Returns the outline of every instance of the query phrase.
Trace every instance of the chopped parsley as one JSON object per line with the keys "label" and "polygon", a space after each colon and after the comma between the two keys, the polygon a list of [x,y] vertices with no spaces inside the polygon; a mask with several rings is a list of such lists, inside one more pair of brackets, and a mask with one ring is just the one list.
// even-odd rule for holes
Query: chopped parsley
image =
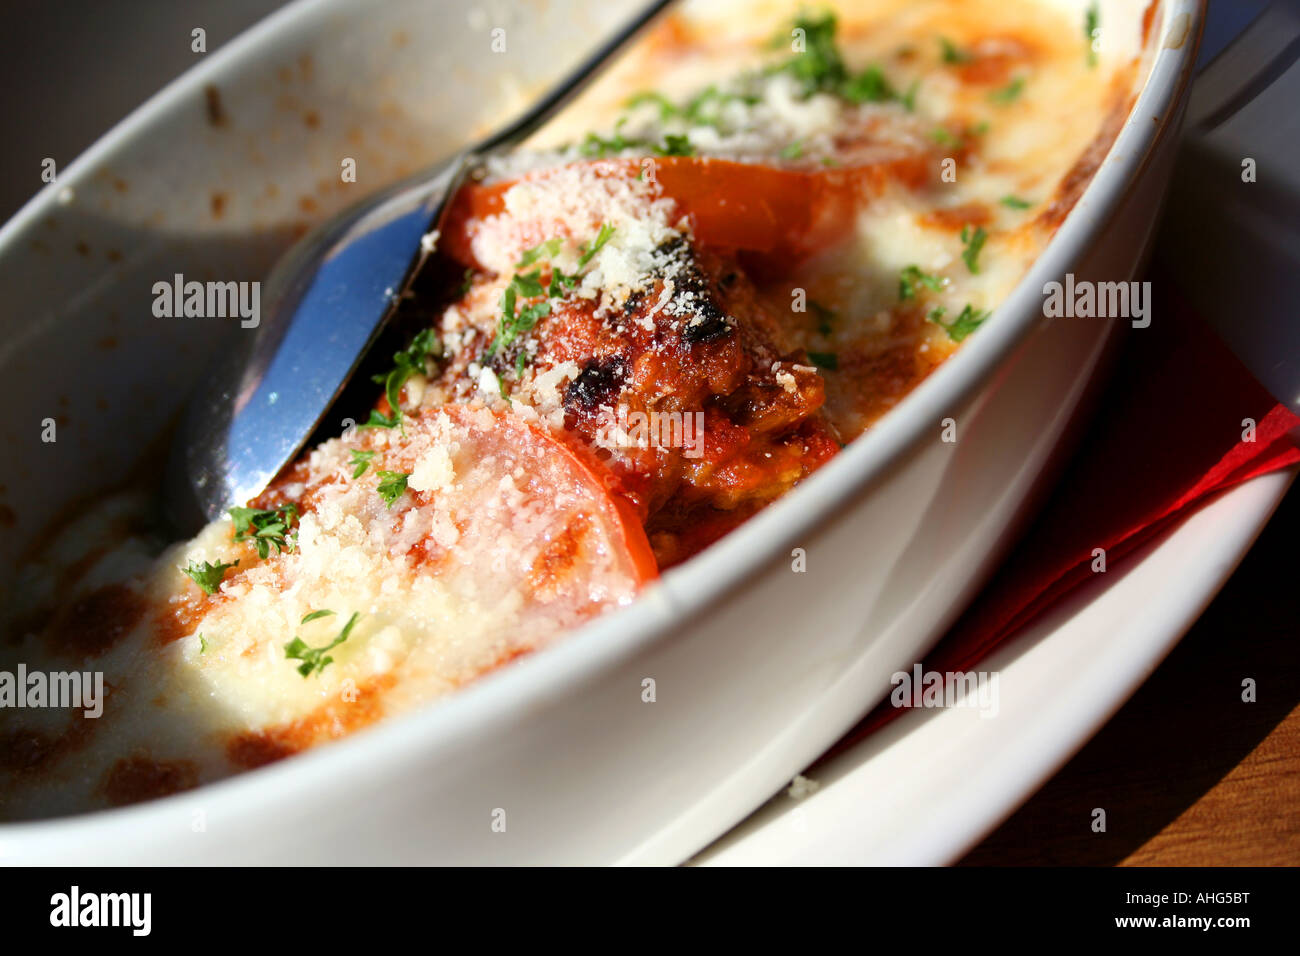
{"label": "chopped parsley", "polygon": [[234,531],[234,541],[239,542],[248,540],[253,542],[260,558],[265,559],[269,556],[271,546],[275,547],[277,553],[293,549],[293,542],[287,535],[298,515],[297,506],[289,502],[269,510],[239,507],[229,509]]}
{"label": "chopped parsley", "polygon": [[197,634],[200,645],[199,653],[203,655],[207,651],[209,644],[202,633]]}
{"label": "chopped parsley", "polygon": [[631,149],[648,150],[663,156],[694,156],[695,151],[686,135],[666,134],[662,143],[647,140],[627,138],[622,133],[622,127],[627,121],[627,117],[622,117],[616,122],[612,137],[604,138],[595,133],[589,133],[579,148],[581,155],[590,158],[604,158],[612,154],[615,155]]}
{"label": "chopped parsley", "polygon": [[400,408],[393,408],[391,415],[385,416],[376,409],[371,410],[368,420],[356,427],[363,428],[369,428],[374,427],[391,429],[399,427],[402,417]]}
{"label": "chopped parsley", "polygon": [[527,276],[516,275],[503,292],[500,303],[502,312],[497,332],[486,353],[490,356],[500,349],[509,347],[518,337],[528,332],[551,311],[551,303],[545,300],[516,310],[517,301],[521,296],[527,298],[544,294],[537,279],[538,273],[533,273]]}
{"label": "chopped parsley", "polygon": [[[720,91],[716,86],[710,85],[698,93],[683,105],[674,104],[668,97],[658,91],[644,91],[631,96],[624,106],[629,110],[647,104],[654,104],[658,109],[660,121],[665,122],[674,119],[681,119],[692,125],[707,125],[717,127],[721,122],[720,110],[729,102],[741,102],[752,105],[760,101],[759,97],[749,94]],[[647,145],[623,139],[624,148],[633,145]]]}
{"label": "chopped parsley", "polygon": [[1025,77],[1016,77],[1008,85],[989,94],[989,99],[995,103],[1004,104],[1010,104],[1020,97],[1025,85]]}
{"label": "chopped parsley", "polygon": [[1024,210],[1032,207],[1033,203],[1013,195],[1008,195],[1003,197],[999,200],[1000,204],[1009,208],[1017,210]]}
{"label": "chopped parsley", "polygon": [[527,273],[518,273],[513,277],[512,284],[516,289],[519,296],[526,298],[544,295],[546,290],[541,281],[541,269],[536,269]]}
{"label": "chopped parsley", "polygon": [[564,241],[557,236],[541,243],[525,252],[522,257],[516,264],[516,268],[525,268],[540,260],[549,260],[558,254],[562,247]]}
{"label": "chopped parsley", "polygon": [[552,298],[560,298],[577,284],[578,275],[566,275],[561,269],[553,266],[551,282],[549,286],[548,295]]}
{"label": "chopped parsley", "polygon": [[475,271],[473,268],[465,268],[463,275],[462,282],[459,289],[459,294],[462,298],[469,293],[474,281]]}
{"label": "chopped parsley", "polygon": [[594,132],[589,133],[580,147],[581,155],[591,158],[603,158],[609,154],[616,154],[636,146],[644,147],[649,144],[639,141],[626,139],[622,134],[621,130],[626,121],[626,116],[618,120],[615,124],[612,137],[608,139],[603,138]]}
{"label": "chopped parsley", "polygon": [[212,564],[206,561],[201,564],[192,561],[183,570],[208,596],[216,593],[227,569],[238,566],[239,560],[232,563],[222,563]]}
{"label": "chopped parsley", "polygon": [[916,99],[920,84],[920,80],[916,79],[909,87],[900,99],[901,105],[909,112],[914,112],[915,109]]}
{"label": "chopped parsley", "polygon": [[665,134],[663,145],[654,147],[657,153],[664,156],[694,156],[696,152],[687,135]]}
{"label": "chopped parsley", "polygon": [[354,466],[354,470],[351,478],[356,479],[362,476],[369,466],[370,461],[374,458],[377,452],[373,451],[366,451],[353,449],[350,453],[350,464]]}
{"label": "chopped parsley", "polygon": [[[878,66],[870,65],[857,75],[850,73],[836,44],[837,20],[835,13],[828,11],[819,15],[805,13],[794,19],[793,28],[802,31],[805,44],[804,50],[773,68],[773,72],[783,72],[795,77],[805,98],[820,92],[834,95],[855,104],[900,100],[899,96]],[[773,47],[784,46],[789,37],[783,33],[773,39]]]}
{"label": "chopped parsley", "polygon": [[938,127],[931,132],[931,137],[938,145],[960,148],[963,144],[962,140],[943,127]]}
{"label": "chopped parsley", "polygon": [[939,37],[940,41],[942,54],[942,59],[944,63],[952,65],[958,65],[967,63],[973,60],[972,54],[959,48],[945,37]]}
{"label": "chopped parsley", "polygon": [[969,271],[974,274],[979,272],[978,257],[988,238],[988,234],[981,225],[972,232],[969,226],[965,226],[961,234],[961,240],[965,247],[962,253],[962,257]]}
{"label": "chopped parsley", "polygon": [[1099,3],[1095,0],[1086,8],[1085,17],[1084,32],[1087,45],[1087,62],[1089,67],[1095,67],[1098,61],[1097,52],[1093,42],[1099,37],[1100,29],[1099,25],[1100,19]]}
{"label": "chopped parsley", "polygon": [[719,91],[716,86],[710,85],[692,98],[680,111],[683,118],[691,124],[717,126],[721,125],[721,111],[728,103],[739,102],[749,105],[754,105],[761,101],[760,97],[750,94]]}
{"label": "chopped parsley", "polygon": [[[516,273],[503,291],[500,300],[501,314],[496,332],[484,355],[490,357],[510,346],[521,336],[532,330],[540,320],[550,313],[552,306],[549,299],[561,297],[577,284],[578,274],[567,275],[557,267],[552,267],[547,284],[542,282],[541,268],[525,273]],[[615,227],[604,223],[589,248],[584,243],[577,266],[578,271],[585,267],[615,233]],[[553,238],[526,252],[520,261],[520,268],[557,254],[562,246],[562,239]],[[520,301],[539,298],[543,301],[520,307]],[[523,366],[517,366],[521,374]]]}
{"label": "chopped parsley", "polygon": [[909,265],[900,272],[899,281],[899,301],[906,301],[916,298],[917,286],[923,286],[933,291],[941,291],[948,281],[943,277],[925,272],[915,265]]}
{"label": "chopped parsley", "polygon": [[310,612],[301,619],[300,624],[305,624],[311,621],[325,617],[334,615],[335,611],[328,609],[323,609]]}
{"label": "chopped parsley", "polygon": [[809,300],[808,304],[813,313],[817,318],[818,322],[817,329],[818,333],[824,336],[829,336],[832,332],[832,323],[837,317],[835,311],[828,308],[815,301]]}
{"label": "chopped parsley", "polygon": [[951,341],[960,342],[981,325],[990,314],[989,312],[976,310],[968,303],[955,320],[948,324],[941,321],[945,310],[939,309],[932,310],[926,318],[945,329]]}
{"label": "chopped parsley", "polygon": [[393,471],[381,470],[377,472],[380,479],[377,489],[380,496],[385,502],[390,509],[395,502],[407,489],[409,474]]}
{"label": "chopped parsley", "polygon": [[780,158],[788,160],[796,160],[802,157],[804,149],[804,143],[802,139],[798,139],[785,146],[780,152]]}
{"label": "chopped parsley", "polygon": [[[836,92],[848,79],[848,72],[836,43],[837,19],[833,12],[828,11],[821,14],[803,13],[793,21],[793,29],[802,33],[805,48],[777,68],[792,75],[800,83],[806,96],[819,92]],[[786,34],[779,34],[772,42],[778,47],[786,43]]]}
{"label": "chopped parsley", "polygon": [[514,276],[500,295],[500,318],[497,325],[497,332],[487,349],[487,355],[496,355],[498,349],[503,349],[532,328],[551,311],[551,303],[543,302],[527,307],[522,311],[516,311],[516,304],[520,297],[527,298],[543,294],[538,279],[541,273],[533,272],[522,276]]}
{"label": "chopped parsley", "polygon": [[387,417],[372,408],[369,420],[359,427],[377,427],[390,428],[397,427],[402,419],[400,392],[407,380],[417,374],[424,375],[427,371],[427,361],[442,356],[442,347],[432,328],[420,331],[406,348],[393,355],[394,366],[390,371],[372,376],[372,381],[385,386],[385,394],[391,410]]}
{"label": "chopped parsley", "polygon": [[833,353],[810,352],[807,353],[813,364],[823,369],[834,371],[838,369],[838,355]]}
{"label": "chopped parsley", "polygon": [[630,110],[646,103],[652,103],[658,106],[660,119],[665,121],[673,117],[680,110],[663,94],[656,91],[643,91],[635,94],[627,100],[625,106]]}
{"label": "chopped parsley", "polygon": [[[285,645],[286,659],[295,659],[302,662],[297,669],[301,676],[305,678],[322,672],[326,666],[335,659],[326,653],[346,641],[360,615],[355,611],[336,638],[327,645],[314,649],[297,636]],[[308,615],[304,622],[312,617]]]}
{"label": "chopped parsley", "polygon": [[843,83],[839,91],[841,96],[852,103],[883,102],[897,99],[898,95],[889,83],[879,67],[872,65],[856,76],[849,79]]}
{"label": "chopped parsley", "polygon": [[585,245],[576,267],[581,270],[609,241],[615,233],[615,227],[605,222],[601,227],[595,240],[588,249]]}

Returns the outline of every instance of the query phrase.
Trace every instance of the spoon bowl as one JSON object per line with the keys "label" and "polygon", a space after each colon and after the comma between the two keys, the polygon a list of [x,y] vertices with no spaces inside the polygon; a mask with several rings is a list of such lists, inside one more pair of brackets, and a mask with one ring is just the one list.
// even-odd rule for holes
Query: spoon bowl
{"label": "spoon bowl", "polygon": [[235,346],[215,363],[187,406],[170,453],[164,488],[166,516],[175,529],[187,534],[261,492],[322,423],[389,320],[396,301],[422,257],[412,255],[439,212],[457,164],[447,164],[422,186],[407,186],[376,203],[373,198],[319,227],[290,249],[269,275],[262,301],[263,315],[253,335],[240,336]]}

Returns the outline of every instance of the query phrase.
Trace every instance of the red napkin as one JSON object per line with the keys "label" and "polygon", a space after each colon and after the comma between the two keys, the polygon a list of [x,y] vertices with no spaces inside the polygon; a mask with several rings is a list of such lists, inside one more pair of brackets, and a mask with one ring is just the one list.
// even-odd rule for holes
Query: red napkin
{"label": "red napkin", "polygon": [[[1091,427],[1047,504],[1005,565],[923,663],[924,671],[965,671],[1064,596],[1092,577],[1093,549],[1105,548],[1107,569],[1213,494],[1256,476],[1300,462],[1300,449],[1288,432],[1300,425],[1300,419],[1261,387],[1205,322],[1175,292],[1170,302],[1156,311],[1148,328],[1131,330]],[[829,752],[841,752],[903,711],[884,701]],[[1255,421],[1254,442],[1243,441],[1244,419]],[[1152,282],[1156,289],[1170,290],[1168,277]]]}

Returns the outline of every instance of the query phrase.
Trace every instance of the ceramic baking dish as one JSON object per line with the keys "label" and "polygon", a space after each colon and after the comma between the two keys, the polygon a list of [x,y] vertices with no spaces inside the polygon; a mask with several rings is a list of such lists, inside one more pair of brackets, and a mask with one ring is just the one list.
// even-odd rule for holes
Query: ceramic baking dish
{"label": "ceramic baking dish", "polygon": [[[423,711],[243,776],[153,803],[48,822],[0,826],[0,859],[44,863],[677,863],[728,829],[823,751],[889,690],[889,675],[918,661],[988,575],[1048,479],[1124,324],[1098,319],[1044,319],[1042,286],[1065,274],[1102,281],[1130,280],[1141,265],[1159,208],[1185,101],[1202,11],[1198,0],[1165,0],[1155,5],[1136,105],[1095,177],[1039,260],[976,336],[874,428],[808,481],[705,553],[667,574],[639,602]],[[151,285],[158,275],[257,279],[305,226],[354,198],[334,187],[339,155],[353,156],[375,190],[437,158],[517,106],[524,90],[566,67],[545,51],[572,50],[574,36],[594,38],[630,14],[628,1],[523,4],[507,9],[414,0],[296,2],[203,61],[108,134],[0,232],[3,418],[0,485],[29,492],[0,543],[0,567],[22,562],[22,543],[60,511],[96,490],[125,481],[174,416],[223,331],[198,321],[159,323],[150,313]],[[496,16],[527,32],[536,51],[507,79],[479,49]],[[1112,0],[1101,5],[1109,37],[1139,49],[1148,0]],[[64,422],[56,445],[38,440],[46,416]],[[946,418],[959,422],[961,441],[940,440]],[[807,573],[792,570],[794,548],[806,554]],[[654,680],[655,702],[642,699],[646,680]]]}

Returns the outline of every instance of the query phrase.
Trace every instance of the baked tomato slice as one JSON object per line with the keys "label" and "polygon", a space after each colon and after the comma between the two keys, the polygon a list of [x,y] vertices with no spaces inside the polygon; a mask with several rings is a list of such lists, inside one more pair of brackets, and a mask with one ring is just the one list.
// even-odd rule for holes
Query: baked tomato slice
{"label": "baked tomato slice", "polygon": [[[634,178],[650,174],[690,221],[698,244],[723,251],[755,253],[770,257],[801,258],[845,237],[851,231],[854,213],[892,181],[913,189],[925,182],[929,173],[927,154],[913,151],[890,151],[850,164],[828,168],[786,167],[696,157],[661,157],[589,161],[596,175]],[[506,180],[488,184],[468,183],[454,198],[443,232],[443,248],[461,265],[481,267],[472,250],[472,223],[505,211],[504,194],[520,180]],[[544,180],[549,170],[538,170],[522,178],[529,181]]]}
{"label": "baked tomato slice", "polygon": [[[634,505],[615,491],[616,479],[582,448],[513,413],[480,406],[452,405],[425,411],[405,427],[413,440],[392,446],[383,456],[386,469],[411,472],[410,488],[416,507],[438,508],[458,528],[455,547],[436,562],[443,569],[483,562],[496,587],[514,589],[525,606],[571,604],[579,615],[586,604],[625,601],[657,573],[657,565]],[[426,556],[432,559],[439,551],[435,540],[423,542]],[[420,438],[431,433],[439,447],[432,447]]]}
{"label": "baked tomato slice", "polygon": [[232,667],[259,671],[248,679],[275,682],[278,720],[293,712],[292,703],[315,706],[296,668],[282,666],[284,633],[312,609],[356,610],[363,615],[348,642],[330,651],[335,662],[319,677],[325,687],[346,678],[384,681],[401,700],[425,699],[444,689],[471,681],[508,660],[544,646],[603,613],[629,603],[659,571],[641,522],[602,464],[517,412],[470,403],[407,413],[398,429],[365,428],[322,444],[278,483],[276,495],[296,502],[301,517],[297,545],[266,562],[244,562],[229,579],[246,584],[241,575],[254,575],[281,606],[285,621],[252,629],[240,601],[216,601],[193,626],[209,636],[222,635]]}

